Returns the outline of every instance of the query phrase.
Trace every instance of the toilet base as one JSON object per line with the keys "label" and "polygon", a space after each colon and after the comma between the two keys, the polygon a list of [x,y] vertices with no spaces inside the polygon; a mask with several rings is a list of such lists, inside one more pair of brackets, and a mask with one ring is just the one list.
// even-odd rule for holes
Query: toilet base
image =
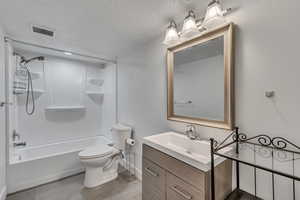
{"label": "toilet base", "polygon": [[92,188],[96,187],[113,180],[117,178],[118,176],[118,174],[117,169],[110,169],[106,171],[103,171],[103,168],[86,168],[84,183],[84,186],[87,188]]}

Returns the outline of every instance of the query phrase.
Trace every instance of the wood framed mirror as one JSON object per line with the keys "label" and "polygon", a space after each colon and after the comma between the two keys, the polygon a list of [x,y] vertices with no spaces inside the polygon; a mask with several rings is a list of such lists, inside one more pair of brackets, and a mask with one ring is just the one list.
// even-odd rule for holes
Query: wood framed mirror
{"label": "wood framed mirror", "polygon": [[167,51],[167,71],[168,107],[167,118],[170,120],[212,127],[226,129],[232,129],[234,126],[234,88],[233,37],[233,24],[231,23],[204,33],[192,39],[168,48]]}

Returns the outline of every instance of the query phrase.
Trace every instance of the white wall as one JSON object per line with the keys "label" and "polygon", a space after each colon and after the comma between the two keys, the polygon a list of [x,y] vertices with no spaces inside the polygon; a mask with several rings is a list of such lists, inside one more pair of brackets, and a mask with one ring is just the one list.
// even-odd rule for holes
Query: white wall
{"label": "white wall", "polygon": [[[299,104],[300,100],[300,92],[296,89],[299,82],[300,66],[299,68],[300,24],[298,13],[300,6],[300,1],[290,1],[288,2],[279,0],[267,1],[258,0],[250,1],[246,0],[236,1],[230,0],[224,2],[226,7],[233,7],[237,9],[228,17],[228,21],[232,21],[236,24],[235,37],[235,61],[236,115],[236,125],[240,127],[242,131],[250,135],[255,135],[261,133],[266,133],[273,136],[283,136],[300,145],[299,127],[298,129],[300,108]],[[153,68],[165,68],[165,49],[161,42],[163,38],[156,41],[152,41],[150,45],[156,42],[156,47],[152,48],[152,59],[148,60],[147,66],[149,65]],[[266,199],[271,199],[270,175],[263,175],[259,174],[259,195]],[[292,192],[284,180],[276,177],[277,183],[277,190],[276,195],[279,195],[277,199],[291,199]],[[223,130],[198,126],[197,130],[203,138],[214,137],[220,139],[226,136]],[[254,192],[252,176],[253,169],[244,168],[240,169],[243,173],[241,187],[251,192]],[[181,123],[169,122],[169,127],[178,131],[184,131],[184,124]],[[275,98],[269,99],[264,96],[264,92],[268,90],[275,90]],[[158,87],[162,93],[166,93],[166,81],[160,81],[164,88]],[[166,106],[164,106],[162,113],[166,113]],[[167,76],[161,69],[159,73],[163,73],[165,78]],[[166,101],[165,95],[163,101]],[[159,98],[163,98],[160,94]],[[163,115],[164,119],[167,115]]]}
{"label": "white wall", "polygon": [[134,151],[136,154],[136,165],[139,174],[141,169],[141,146],[143,137],[159,133],[168,130],[166,122],[166,115],[164,111],[165,101],[165,93],[163,92],[165,85],[164,72],[165,68],[159,64],[159,60],[155,59],[160,54],[154,54],[156,53],[151,45],[147,45],[147,50],[143,49],[139,49],[124,56],[119,58],[118,71],[118,97],[119,117],[119,121],[130,125],[134,127],[134,137],[137,141]]}
{"label": "white wall", "polygon": [[[5,109],[4,107],[0,107],[0,200],[4,200],[6,195],[6,134],[5,113]],[[0,26],[0,88],[0,102],[5,101],[5,56],[4,52],[5,46],[2,30]]]}
{"label": "white wall", "polygon": [[[30,116],[25,113],[25,109],[26,95],[17,95],[16,100],[17,104],[16,119],[17,125],[16,130],[21,136],[21,140],[26,141],[28,146],[35,146],[54,143],[69,140],[100,135],[107,135],[111,126],[115,123],[116,109],[116,96],[115,65],[109,65],[103,69],[99,63],[97,64],[62,58],[45,55],[46,58],[44,68],[42,62],[34,62],[29,64],[32,72],[38,72],[42,75],[40,79],[33,80],[34,89],[43,90],[43,94],[35,97],[36,106],[36,110],[34,114]],[[60,111],[54,111],[44,110],[50,106],[83,106],[87,109],[80,110]],[[104,84],[100,87],[90,84],[89,80],[93,78],[104,79]],[[87,95],[86,91],[99,92],[104,92],[104,98],[100,99]],[[28,58],[40,55],[34,53],[22,52]]]}
{"label": "white wall", "polygon": [[[43,90],[44,93],[35,97],[36,106],[36,110],[34,114],[30,116],[25,113],[25,105],[26,95],[12,95],[12,91],[16,64],[16,57],[12,56],[13,49],[10,45],[8,49],[9,61],[9,94],[10,102],[14,102],[14,105],[9,107],[9,138],[10,162],[8,166],[8,175],[7,184],[9,193],[35,186],[59,179],[82,171],[82,166],[79,161],[77,152],[65,154],[18,164],[13,164],[17,158],[14,153],[19,154],[12,145],[12,133],[14,128],[21,136],[21,141],[25,141],[28,147],[35,147],[60,142],[88,138],[99,135],[109,136],[110,129],[116,122],[116,64],[107,64],[104,68],[102,64],[63,58],[48,55],[44,55],[46,59],[44,67],[42,62],[32,62],[29,67],[32,73],[38,72],[41,78],[33,80],[34,90]],[[78,106],[80,105],[85,106],[85,110],[72,110],[50,111],[44,110],[50,106]],[[39,155],[47,153],[51,154],[51,146],[46,146],[44,150],[39,148],[34,149]],[[36,53],[20,51],[27,58],[35,57],[41,55]],[[91,80],[100,79],[104,81],[103,86],[98,86],[91,84]],[[25,150],[24,160],[27,154],[27,159],[36,159]],[[93,95],[96,92],[100,92],[104,94],[103,99]],[[37,174],[34,168],[39,168],[43,169]],[[22,172],[22,176],[18,176],[18,172]]]}

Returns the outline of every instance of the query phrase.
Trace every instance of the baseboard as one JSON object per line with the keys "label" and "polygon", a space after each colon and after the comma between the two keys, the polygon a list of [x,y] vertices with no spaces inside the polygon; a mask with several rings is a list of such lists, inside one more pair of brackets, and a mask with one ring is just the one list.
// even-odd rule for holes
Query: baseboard
{"label": "baseboard", "polygon": [[[25,190],[32,188],[48,183],[70,176],[83,172],[85,170],[82,168],[78,168],[76,169],[72,169],[63,171],[56,174],[48,175],[50,176],[40,177],[26,182],[16,183],[15,184],[13,188],[9,188],[8,191],[9,194],[15,193],[20,191]],[[1,198],[0,200],[2,200]]]}
{"label": "baseboard", "polygon": [[142,181],[142,173],[140,169],[136,168],[135,167],[136,175],[137,179],[141,181]]}
{"label": "baseboard", "polygon": [[[8,191],[7,191],[5,186],[5,190],[1,191],[1,193],[0,200],[6,200],[4,199],[6,198],[2,199],[2,195],[6,196],[7,193],[10,194],[25,190],[32,188],[48,183],[59,180],[60,179],[65,178],[69,176],[83,172],[84,172],[84,168],[76,168],[78,169],[73,169],[67,170],[54,174],[48,176],[40,177],[37,178],[29,181],[17,183],[14,183],[14,186],[10,188],[9,186]],[[131,164],[131,169],[134,169],[135,175],[137,179],[142,180],[142,173],[140,169],[136,168]]]}
{"label": "baseboard", "polygon": [[6,198],[7,192],[7,188],[5,185],[0,192],[0,200],[5,200]]}
{"label": "baseboard", "polygon": [[[132,165],[134,164],[130,163],[130,166],[131,172],[133,168],[134,172],[131,173],[135,173],[134,174],[138,180],[142,181],[142,174],[141,170],[134,166]],[[126,168],[126,166],[125,161],[123,160],[122,159],[120,163],[124,168],[125,169],[129,170]]]}

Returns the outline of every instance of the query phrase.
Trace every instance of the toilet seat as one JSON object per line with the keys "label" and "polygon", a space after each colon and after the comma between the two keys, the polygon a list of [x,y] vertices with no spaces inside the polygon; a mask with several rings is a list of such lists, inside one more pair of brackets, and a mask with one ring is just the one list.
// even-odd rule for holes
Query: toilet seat
{"label": "toilet seat", "polygon": [[104,157],[113,154],[114,150],[114,148],[107,145],[97,145],[95,146],[89,147],[82,151],[78,154],[80,159],[90,159]]}

